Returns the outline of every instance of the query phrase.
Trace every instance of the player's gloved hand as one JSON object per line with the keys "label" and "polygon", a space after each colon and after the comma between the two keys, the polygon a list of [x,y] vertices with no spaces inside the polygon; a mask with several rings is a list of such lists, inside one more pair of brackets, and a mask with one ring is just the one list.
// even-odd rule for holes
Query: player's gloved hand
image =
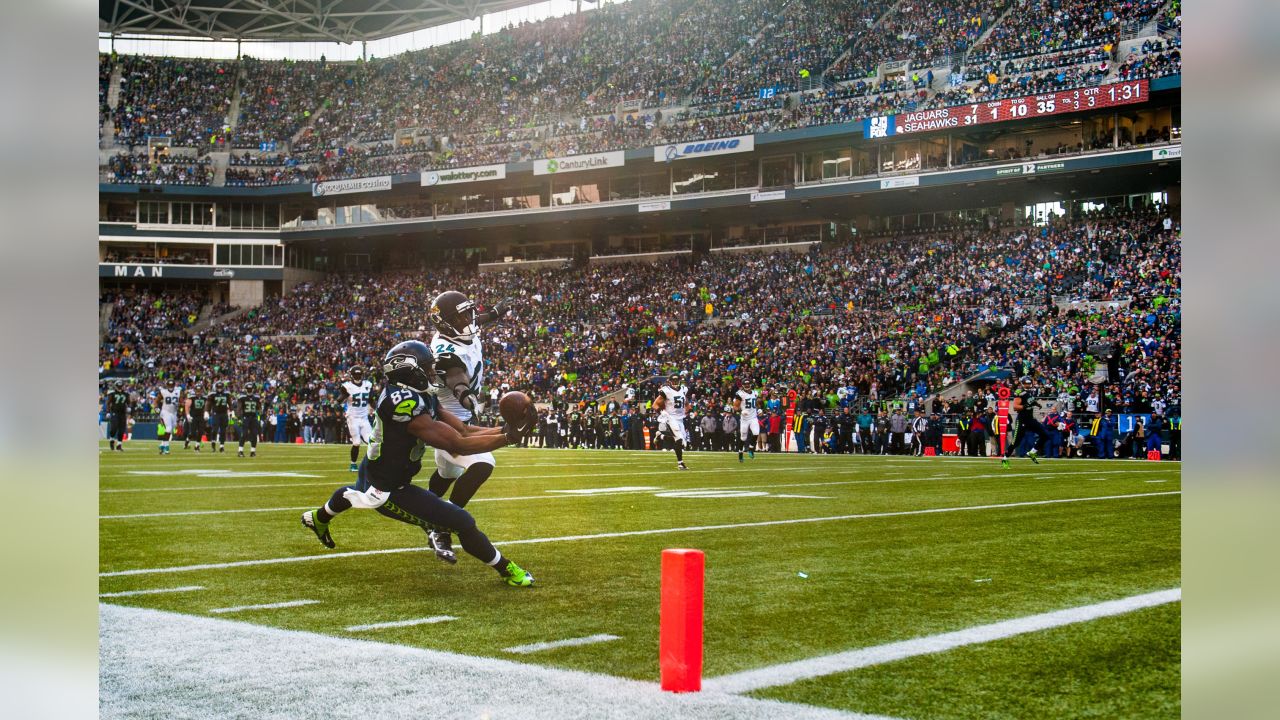
{"label": "player's gloved hand", "polygon": [[506,315],[510,310],[511,302],[507,299],[503,299],[494,303],[493,307],[491,309],[495,318],[500,318]]}
{"label": "player's gloved hand", "polygon": [[525,434],[519,426],[511,423],[503,423],[503,431],[509,444],[517,444],[522,440]]}
{"label": "player's gloved hand", "polygon": [[361,492],[354,489],[348,489],[344,491],[343,496],[350,502],[354,508],[367,509],[376,509],[384,504],[389,497],[389,492],[383,491],[370,487],[367,491]]}

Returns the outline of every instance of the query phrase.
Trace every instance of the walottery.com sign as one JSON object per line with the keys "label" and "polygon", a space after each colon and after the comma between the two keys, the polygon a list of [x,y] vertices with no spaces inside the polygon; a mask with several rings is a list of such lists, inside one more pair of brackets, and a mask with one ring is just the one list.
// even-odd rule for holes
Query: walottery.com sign
{"label": "walottery.com sign", "polygon": [[506,175],[506,166],[502,164],[466,167],[441,170],[429,170],[421,172],[421,185],[425,187],[439,185],[505,179]]}
{"label": "walottery.com sign", "polygon": [[1063,161],[1053,161],[1055,162],[1031,163],[1025,163],[1021,165],[998,168],[994,171],[997,177],[1012,176],[1020,176],[1033,175],[1039,173],[1060,171],[1066,169],[1066,163]]}
{"label": "walottery.com sign", "polygon": [[609,152],[534,160],[533,171],[535,175],[542,175],[620,167],[625,164],[625,153],[621,151]]}

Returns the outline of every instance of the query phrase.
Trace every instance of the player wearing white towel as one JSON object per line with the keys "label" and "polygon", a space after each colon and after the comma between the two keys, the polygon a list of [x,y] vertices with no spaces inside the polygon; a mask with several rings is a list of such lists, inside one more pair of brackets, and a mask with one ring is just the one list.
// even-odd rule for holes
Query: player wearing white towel
{"label": "player wearing white towel", "polygon": [[756,391],[739,387],[733,400],[734,411],[739,414],[739,442],[738,461],[743,462],[744,450],[753,460],[756,438],[760,433],[760,426],[758,416],[759,399]]}
{"label": "player wearing white towel", "polygon": [[161,426],[158,430],[158,437],[160,437],[159,451],[162,456],[170,453],[170,441],[177,427],[177,410],[181,392],[181,388],[175,387],[167,388],[162,386],[158,389],[157,394],[159,401]]}
{"label": "player wearing white towel", "polygon": [[688,441],[688,435],[684,425],[688,402],[688,388],[682,384],[675,386],[677,378],[673,375],[668,384],[663,385],[653,403],[653,408],[659,412],[659,421],[658,432],[659,438],[665,438],[666,442],[673,448],[678,462],[677,469],[684,470],[688,469],[683,460],[683,451]]}
{"label": "player wearing white towel", "polygon": [[369,421],[369,408],[372,385],[365,377],[363,368],[355,367],[351,370],[351,379],[343,383],[342,388],[345,405],[345,412],[351,443],[349,471],[358,472],[358,465],[360,446],[368,443],[373,436],[372,426]]}
{"label": "player wearing white towel", "polygon": [[[430,318],[436,329],[430,344],[434,359],[436,373],[441,383],[436,393],[440,405],[464,424],[472,424],[483,403],[484,363],[480,328],[495,321],[505,314],[506,309],[501,302],[485,311],[463,293],[450,290],[440,294],[433,300]],[[429,481],[429,490],[440,498],[451,490],[448,501],[460,508],[466,505],[492,473],[496,464],[493,454],[488,452],[469,455],[457,455],[436,447],[434,454],[436,469]],[[438,558],[449,563],[456,562],[450,531],[442,529],[429,533],[429,541]]]}

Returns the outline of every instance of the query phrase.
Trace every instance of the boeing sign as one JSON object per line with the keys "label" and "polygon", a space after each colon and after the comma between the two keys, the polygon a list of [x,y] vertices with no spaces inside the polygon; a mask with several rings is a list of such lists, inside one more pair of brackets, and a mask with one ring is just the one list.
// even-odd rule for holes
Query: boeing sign
{"label": "boeing sign", "polygon": [[693,141],[654,147],[654,161],[659,162],[734,153],[749,152],[754,150],[754,135],[740,136],[714,139],[703,141]]}

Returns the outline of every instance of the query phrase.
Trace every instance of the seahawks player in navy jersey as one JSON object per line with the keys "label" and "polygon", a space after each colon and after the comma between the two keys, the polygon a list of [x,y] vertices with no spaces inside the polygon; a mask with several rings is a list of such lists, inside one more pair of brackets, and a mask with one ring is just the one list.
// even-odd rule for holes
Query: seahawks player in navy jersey
{"label": "seahawks player in navy jersey", "polygon": [[474,518],[462,508],[411,482],[420,469],[427,448],[439,448],[457,456],[488,452],[520,441],[536,421],[536,413],[519,427],[507,424],[502,428],[468,427],[441,406],[432,391],[435,380],[434,358],[428,346],[418,341],[407,341],[394,346],[385,356],[382,369],[387,381],[374,406],[375,426],[367,455],[360,465],[357,485],[338,489],[322,507],[302,514],[302,524],[313,531],[325,547],[336,547],[328,527],[334,516],[354,506],[373,510],[429,532],[439,527],[457,534],[465,551],[496,570],[512,586],[532,586],[534,577],[514,562],[506,559],[477,527]]}
{"label": "seahawks player in navy jersey", "polygon": [[238,457],[244,457],[244,449],[246,438],[251,442],[250,457],[256,457],[256,450],[261,430],[261,420],[262,404],[254,386],[251,384],[246,387],[246,392],[238,400],[240,427],[238,434]]}
{"label": "seahawks player in navy jersey", "polygon": [[127,431],[128,419],[132,404],[129,393],[124,387],[122,381],[116,380],[106,397],[106,409],[108,417],[108,426],[109,446],[111,451],[123,451],[124,436]]}
{"label": "seahawks player in navy jersey", "polygon": [[208,399],[208,406],[210,415],[211,435],[211,446],[216,444],[218,452],[225,452],[225,443],[232,401],[232,397],[225,389],[225,383],[219,381],[214,383],[214,388]]}
{"label": "seahawks player in navy jersey", "polygon": [[206,410],[208,403],[208,398],[203,394],[198,386],[194,386],[188,399],[188,418],[184,434],[184,449],[188,449],[192,440],[196,443],[195,451],[200,453],[202,446],[202,438],[206,431]]}
{"label": "seahawks player in navy jersey", "polygon": [[1027,398],[1023,391],[1019,390],[1013,396],[1010,403],[1010,410],[1015,412],[1011,418],[1011,440],[1006,443],[1002,466],[1009,467],[1009,457],[1020,445],[1025,436],[1029,434],[1035,436],[1031,446],[1027,453],[1027,457],[1035,464],[1039,464],[1037,445],[1048,440],[1048,433],[1041,423],[1034,418],[1032,409],[1026,402]]}

